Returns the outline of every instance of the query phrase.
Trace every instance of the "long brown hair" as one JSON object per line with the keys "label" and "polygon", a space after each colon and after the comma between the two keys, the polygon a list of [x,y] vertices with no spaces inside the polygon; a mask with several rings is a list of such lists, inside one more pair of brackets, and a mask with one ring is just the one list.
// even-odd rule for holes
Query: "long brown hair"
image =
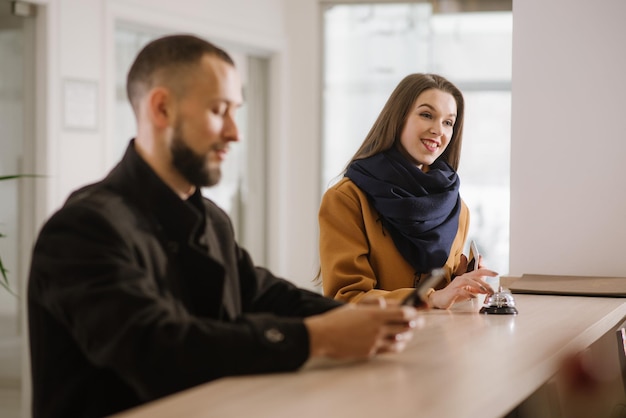
{"label": "long brown hair", "polygon": [[362,144],[345,168],[356,160],[363,159],[390,149],[399,138],[409,113],[420,94],[429,89],[437,89],[450,94],[454,97],[457,107],[457,114],[452,137],[448,146],[439,158],[443,158],[454,170],[458,169],[461,151],[464,116],[464,100],[461,91],[452,83],[440,75],[418,73],[408,75],[396,86]]}

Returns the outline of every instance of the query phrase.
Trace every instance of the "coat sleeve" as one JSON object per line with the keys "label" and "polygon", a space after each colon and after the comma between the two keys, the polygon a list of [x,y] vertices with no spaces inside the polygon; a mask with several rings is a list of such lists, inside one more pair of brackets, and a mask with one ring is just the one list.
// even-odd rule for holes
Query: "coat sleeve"
{"label": "coat sleeve", "polygon": [[369,260],[370,246],[363,216],[362,202],[355,196],[337,188],[329,188],[323,196],[319,212],[319,220],[320,236],[319,243],[321,272],[324,294],[339,300],[355,302],[366,296],[380,296],[393,299],[402,299],[413,290],[405,288],[390,291],[377,289],[377,282],[376,275]]}
{"label": "coat sleeve", "polygon": [[[296,370],[309,358],[309,337],[301,316],[337,306],[334,302],[311,303],[308,311],[299,312],[295,306],[283,312],[277,309],[259,312],[287,294],[300,294],[293,286],[274,279],[267,279],[268,286],[262,284],[251,309],[255,311],[231,321],[193,316],[178,299],[155,279],[154,269],[164,266],[166,256],[156,263],[148,263],[142,257],[128,231],[129,225],[117,223],[122,217],[104,213],[102,209],[83,204],[66,207],[50,219],[41,232],[34,250],[29,285],[29,322],[36,345],[33,349],[33,357],[39,372],[41,367],[40,359],[65,363],[54,366],[77,379],[97,369],[111,371],[132,387],[141,399],[147,401],[223,376]],[[87,372],[82,360],[69,360],[68,353],[79,352],[94,369]],[[304,294],[301,300],[313,299],[312,295]],[[296,304],[299,300],[292,295],[291,303]],[[50,330],[62,330],[53,335]],[[159,246],[156,241],[148,245]]]}
{"label": "coat sleeve", "polygon": [[[256,312],[271,313],[281,317],[303,317],[323,313],[343,304],[330,298],[324,297],[318,293],[303,289],[282,278],[276,276],[266,269],[255,265],[247,251],[238,245],[234,237],[234,231],[229,217],[224,211],[209,200],[207,207],[214,229],[223,248],[222,260],[226,268],[237,272],[238,285],[241,295],[242,310],[245,315],[250,315]],[[232,267],[230,260],[233,260]]]}

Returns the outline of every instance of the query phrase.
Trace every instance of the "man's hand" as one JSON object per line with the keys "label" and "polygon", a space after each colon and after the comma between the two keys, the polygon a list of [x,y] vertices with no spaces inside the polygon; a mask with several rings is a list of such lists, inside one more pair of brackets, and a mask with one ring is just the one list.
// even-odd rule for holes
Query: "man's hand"
{"label": "man's hand", "polygon": [[379,353],[402,351],[413,336],[413,332],[417,324],[418,314],[417,310],[411,307],[394,304],[387,305],[383,300],[375,303],[348,304],[320,315],[313,316],[305,319],[305,324],[309,332],[311,357],[326,357],[338,359],[362,359],[371,357]]}

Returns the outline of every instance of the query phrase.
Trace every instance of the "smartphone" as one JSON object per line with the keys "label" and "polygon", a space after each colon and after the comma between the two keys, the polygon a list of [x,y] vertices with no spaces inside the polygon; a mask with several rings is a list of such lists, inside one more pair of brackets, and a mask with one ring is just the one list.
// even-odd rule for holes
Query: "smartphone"
{"label": "smartphone", "polygon": [[439,268],[431,271],[431,272],[425,279],[420,282],[413,292],[406,297],[402,302],[402,305],[412,306],[418,308],[427,306],[426,294],[430,288],[435,288],[436,286],[445,276],[444,269]]}
{"label": "smartphone", "polygon": [[468,260],[467,272],[473,271],[477,269],[478,269],[479,255],[479,253],[476,244],[474,240],[473,239],[470,243],[469,253]]}

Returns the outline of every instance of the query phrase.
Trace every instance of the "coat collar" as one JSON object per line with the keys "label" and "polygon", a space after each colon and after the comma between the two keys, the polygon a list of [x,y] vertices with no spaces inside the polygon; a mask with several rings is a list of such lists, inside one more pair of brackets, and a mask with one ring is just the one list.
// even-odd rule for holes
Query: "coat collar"
{"label": "coat collar", "polygon": [[217,234],[215,222],[221,222],[211,218],[211,212],[206,207],[209,203],[202,196],[199,187],[187,201],[183,200],[168,186],[160,178],[135,150],[134,138],[129,144],[123,158],[104,180],[105,184],[120,191],[127,198],[132,200],[135,205],[155,223],[167,245],[187,246],[200,256],[207,257],[222,270],[221,278],[230,284],[223,282],[222,293],[222,300],[224,311],[231,319],[236,317],[242,309],[238,295],[238,277],[229,277],[225,268],[220,239]]}
{"label": "coat collar", "polygon": [[181,244],[196,246],[198,237],[204,230],[204,210],[199,188],[189,200],[183,200],[168,186],[160,178],[140,156],[135,149],[135,139],[131,140],[121,161],[106,178],[105,182],[122,189],[124,195],[133,200],[147,216],[151,215],[163,231],[168,240],[174,240]]}

